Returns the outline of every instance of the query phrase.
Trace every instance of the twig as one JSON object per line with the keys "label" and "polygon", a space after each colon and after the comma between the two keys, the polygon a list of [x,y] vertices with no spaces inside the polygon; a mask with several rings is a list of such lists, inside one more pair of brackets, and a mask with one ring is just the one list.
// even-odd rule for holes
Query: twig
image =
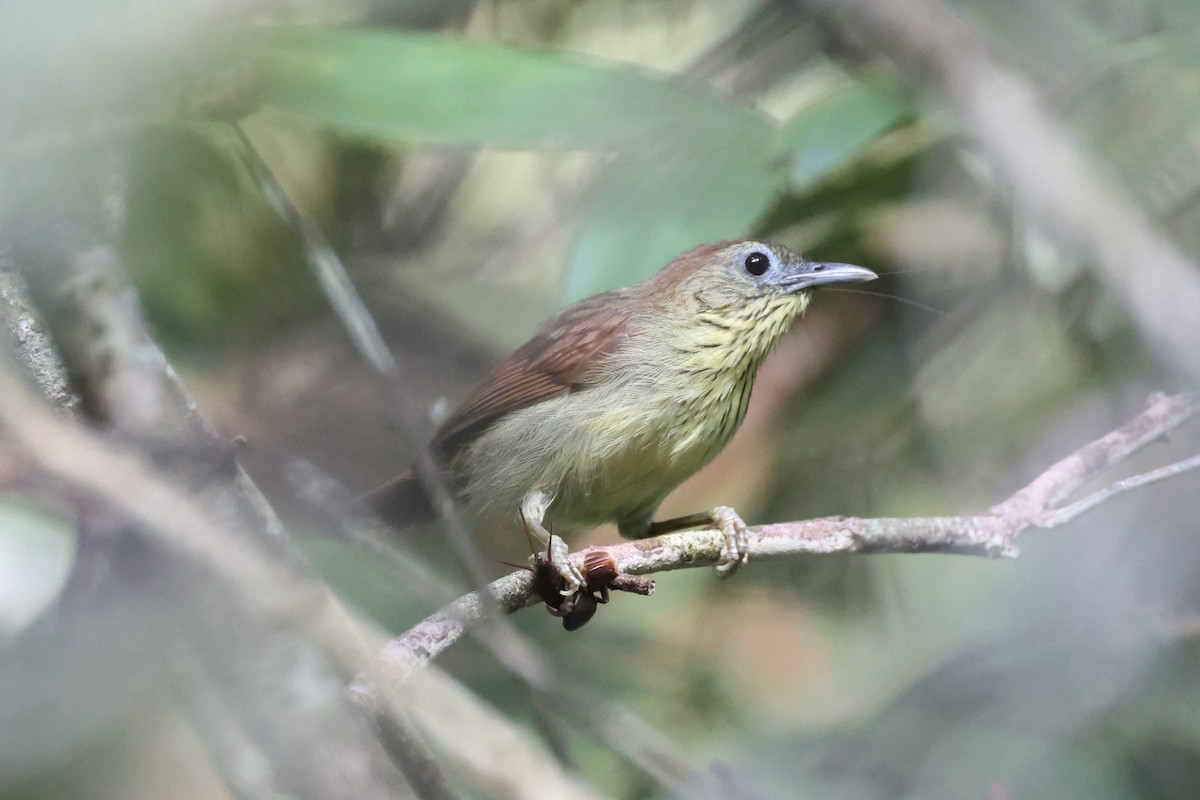
{"label": "twig", "polygon": [[1038,220],[1057,239],[1086,257],[1113,295],[1120,300],[1157,355],[1193,382],[1200,381],[1200,313],[1200,270],[1139,206],[1092,168],[1063,125],[1041,103],[1033,86],[991,54],[986,37],[969,19],[939,0],[801,0],[800,7],[818,7],[840,23],[846,38],[860,42],[865,36],[869,49],[889,55],[918,82],[945,98],[1030,219]]}
{"label": "twig", "polygon": [[[832,517],[749,527],[747,534],[752,560],[853,553],[937,553],[1016,558],[1015,537],[1030,527],[1053,528],[1121,492],[1200,467],[1200,456],[1130,478],[1062,510],[1055,505],[1127,457],[1200,413],[1200,398],[1192,394],[1153,395],[1149,398],[1147,408],[1125,425],[1059,461],[1008,500],[979,515],[914,518],[875,518]],[[638,575],[716,565],[725,539],[718,530],[698,530],[597,548],[613,556],[621,572]],[[390,642],[383,657],[408,667],[428,663],[476,624],[479,599],[473,592],[453,602]],[[512,611],[537,603],[528,571],[516,571],[493,582],[489,588],[505,610]],[[572,556],[581,559],[588,549]]]}
{"label": "twig", "polygon": [[[241,126],[234,123],[233,128],[241,144],[249,165],[258,179],[265,195],[280,218],[295,230],[301,238],[310,270],[349,336],[354,347],[384,382],[390,400],[398,402],[400,409],[408,413],[400,422],[401,433],[410,439],[409,444],[417,454],[418,476],[427,483],[439,514],[452,532],[460,532],[469,542],[470,536],[421,434],[412,420],[419,418],[403,388],[398,366],[371,315],[338,256],[319,229],[292,201]],[[482,567],[469,563],[468,568],[483,576]]]}
{"label": "twig", "polygon": [[421,800],[457,800],[460,796],[451,787],[441,766],[428,750],[422,738],[416,734],[416,730],[403,706],[393,700],[389,705],[388,713],[373,713],[378,729],[379,739],[384,748],[399,764],[403,772]]}
{"label": "twig", "polygon": [[250,166],[258,179],[267,198],[278,215],[300,235],[308,264],[322,290],[359,353],[375,372],[387,393],[388,405],[394,421],[414,454],[414,469],[424,488],[429,494],[435,511],[447,530],[474,584],[483,589],[487,584],[487,571],[480,553],[429,449],[419,421],[422,417],[405,388],[398,366],[340,259],[317,227],[292,201],[241,126],[235,123],[233,127]]}
{"label": "twig", "polygon": [[1200,454],[1163,467],[1118,481],[1067,506],[1047,513],[1036,518],[1033,524],[1040,528],[1050,528],[1065,524],[1118,494],[1193,470],[1200,469]]}
{"label": "twig", "polygon": [[1197,395],[1188,393],[1170,396],[1155,392],[1148,398],[1146,409],[1127,424],[1096,440],[1056,463],[1005,502],[992,509],[993,513],[1003,517],[1021,520],[1032,520],[1117,464],[1197,413]]}

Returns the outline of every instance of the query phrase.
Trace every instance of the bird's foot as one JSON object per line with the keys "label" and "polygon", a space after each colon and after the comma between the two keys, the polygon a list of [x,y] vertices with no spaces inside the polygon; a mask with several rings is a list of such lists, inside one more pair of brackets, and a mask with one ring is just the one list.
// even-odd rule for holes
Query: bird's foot
{"label": "bird's foot", "polygon": [[525,498],[519,510],[521,520],[527,535],[530,539],[545,543],[547,548],[545,556],[535,556],[535,561],[539,559],[548,564],[558,573],[562,580],[561,595],[567,597],[577,594],[586,582],[582,569],[569,558],[569,547],[563,538],[553,536],[542,524],[547,509],[552,501],[552,496],[543,492],[533,492]]}
{"label": "bird's foot", "polygon": [[733,508],[726,506],[719,506],[710,511],[710,518],[714,526],[723,533],[724,541],[719,560],[714,569],[717,576],[722,578],[731,576],[749,560],[749,545],[746,525]]}
{"label": "bird's foot", "polygon": [[533,567],[534,591],[545,602],[550,613],[562,619],[563,627],[569,631],[578,630],[594,616],[600,605],[608,603],[611,589],[615,589],[646,594],[653,593],[653,582],[636,576],[624,576],[619,573],[615,561],[611,555],[600,549],[590,548],[577,555],[575,560],[580,564],[584,579],[582,586],[569,596],[559,593],[564,580],[547,556],[536,554]]}
{"label": "bird's foot", "polygon": [[571,597],[580,591],[586,584],[586,579],[580,567],[569,555],[569,548],[565,540],[560,537],[551,537],[547,550],[547,560],[554,568],[563,580],[563,586],[560,590],[560,594],[565,597]]}

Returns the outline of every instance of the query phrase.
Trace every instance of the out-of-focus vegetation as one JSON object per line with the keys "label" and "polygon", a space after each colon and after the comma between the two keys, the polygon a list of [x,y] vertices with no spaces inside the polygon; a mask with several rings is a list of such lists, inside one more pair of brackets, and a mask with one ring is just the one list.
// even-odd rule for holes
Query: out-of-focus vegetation
{"label": "out-of-focus vegetation", "polygon": [[[1151,389],[1177,389],[1178,379],[1152,363],[1120,307],[1051,232],[1012,204],[948,111],[798,4],[738,0],[548,0],[540,2],[173,3],[49,1],[0,9],[0,224],[16,217],[29,186],[76,175],[81,188],[119,169],[125,259],[159,339],[223,431],[248,437],[243,460],[284,509],[293,507],[277,475],[286,458],[306,457],[361,490],[410,462],[383,409],[384,395],[351,351],[305,268],[297,236],[275,217],[226,120],[236,115],[289,192],[340,251],[399,358],[411,392],[435,415],[564,301],[646,278],[678,251],[707,240],[761,235],[821,258],[866,264],[886,276],[866,293],[826,292],[765,367],[744,430],[719,459],[667,501],[663,515],[731,503],[752,523],[837,514],[893,516],[974,512],[1002,499],[1059,457],[1127,419]],[[1200,547],[1193,477],[1118,498],[1062,531],[1026,536],[1016,563],[917,555],[755,564],[727,583],[699,571],[663,575],[652,599],[619,596],[583,631],[569,636],[537,609],[515,617],[570,683],[632,710],[678,742],[697,764],[720,760],[765,797],[1190,799],[1200,791]],[[1001,55],[1033,82],[1105,173],[1119,181],[1191,255],[1200,259],[1200,12],[1173,0],[962,3],[956,5],[991,34]],[[42,732],[0,728],[0,796],[140,796],[170,786],[175,797],[214,793],[212,776],[192,737],[171,712],[96,697],[104,722],[34,746]],[[0,497],[0,646],[19,647],[62,583],[69,559],[62,524],[42,520],[15,491]],[[319,526],[297,511],[289,518],[316,567],[350,600],[398,631],[431,611],[368,556],[322,538]],[[472,642],[449,652],[443,665],[516,719],[530,718],[528,693]],[[653,784],[600,743],[572,731],[571,752],[585,778],[617,797],[657,797]],[[498,561],[523,558],[525,543],[480,531],[484,552]],[[1149,455],[1146,465],[1197,450],[1194,430]],[[416,549],[448,574],[455,568],[433,531]],[[1130,280],[1155,280],[1153,264],[1130,264]]]}

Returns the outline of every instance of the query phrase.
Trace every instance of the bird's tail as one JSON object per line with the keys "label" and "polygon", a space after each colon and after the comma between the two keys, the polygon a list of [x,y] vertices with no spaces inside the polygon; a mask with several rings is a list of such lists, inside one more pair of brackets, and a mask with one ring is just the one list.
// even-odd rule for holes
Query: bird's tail
{"label": "bird's tail", "polygon": [[435,517],[434,509],[427,494],[411,469],[363,495],[363,500],[387,522],[398,528],[406,528],[431,522]]}

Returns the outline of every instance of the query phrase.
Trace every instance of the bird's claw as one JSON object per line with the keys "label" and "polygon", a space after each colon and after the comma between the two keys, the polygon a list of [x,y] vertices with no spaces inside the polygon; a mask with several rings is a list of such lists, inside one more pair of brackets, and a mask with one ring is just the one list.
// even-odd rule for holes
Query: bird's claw
{"label": "bird's claw", "polygon": [[570,558],[568,544],[560,537],[551,537],[548,547],[548,560],[563,580],[563,586],[559,593],[565,597],[571,597],[580,591],[586,584],[585,576],[579,566]]}
{"label": "bird's claw", "polygon": [[726,506],[718,506],[710,512],[712,523],[725,536],[719,561],[714,568],[716,576],[724,578],[733,575],[738,569],[749,561],[749,545],[746,525],[733,508]]}
{"label": "bird's claw", "polygon": [[555,537],[542,524],[547,509],[552,501],[552,495],[544,492],[534,492],[526,496],[518,510],[519,516],[527,536],[532,544],[534,540],[546,543],[547,549],[545,557],[534,554],[533,560],[536,566],[539,561],[549,564],[562,580],[561,596],[569,598],[577,594],[587,583],[581,568],[569,556],[569,547],[561,537]]}

